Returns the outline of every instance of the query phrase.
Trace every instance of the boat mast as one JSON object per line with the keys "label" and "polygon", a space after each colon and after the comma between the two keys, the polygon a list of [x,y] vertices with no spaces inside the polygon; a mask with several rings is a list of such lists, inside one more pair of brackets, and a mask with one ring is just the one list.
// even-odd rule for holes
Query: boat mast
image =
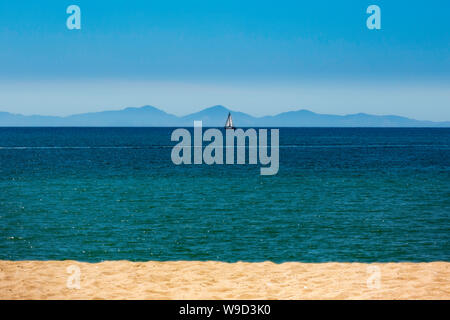
{"label": "boat mast", "polygon": [[232,129],[233,127],[232,119],[230,111],[229,113],[226,121],[225,128],[227,128]]}

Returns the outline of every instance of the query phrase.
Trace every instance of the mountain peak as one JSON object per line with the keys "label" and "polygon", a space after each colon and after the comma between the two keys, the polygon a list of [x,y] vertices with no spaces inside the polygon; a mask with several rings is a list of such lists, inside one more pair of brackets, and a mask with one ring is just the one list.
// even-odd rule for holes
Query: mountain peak
{"label": "mountain peak", "polygon": [[201,111],[224,111],[229,112],[230,110],[222,105],[214,105],[216,106],[212,106],[204,109]]}
{"label": "mountain peak", "polygon": [[127,111],[148,111],[152,110],[152,111],[156,110],[159,111],[163,111],[153,106],[149,105],[144,105],[146,106],[136,107],[128,107],[122,110]]}
{"label": "mountain peak", "polygon": [[316,114],[316,113],[306,109],[300,109],[296,111],[291,111],[293,112],[307,114]]}

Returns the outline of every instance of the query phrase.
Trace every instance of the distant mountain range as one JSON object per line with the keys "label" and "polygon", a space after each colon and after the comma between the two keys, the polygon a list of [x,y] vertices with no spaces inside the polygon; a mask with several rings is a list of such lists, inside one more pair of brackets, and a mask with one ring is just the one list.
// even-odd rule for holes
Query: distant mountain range
{"label": "distant mountain range", "polygon": [[318,114],[307,110],[300,110],[281,113],[273,116],[255,117],[245,113],[230,110],[223,106],[215,106],[181,117],[170,114],[152,106],[145,106],[138,108],[128,108],[121,110],[78,114],[65,117],[33,115],[29,116],[4,112],[0,112],[0,126],[14,127],[35,126],[46,127],[63,126],[132,127],[192,127],[194,120],[202,120],[204,127],[223,127],[229,111],[232,114],[234,125],[238,127],[450,127],[450,121],[444,122],[421,121],[394,115],[373,115],[361,113],[345,115]]}

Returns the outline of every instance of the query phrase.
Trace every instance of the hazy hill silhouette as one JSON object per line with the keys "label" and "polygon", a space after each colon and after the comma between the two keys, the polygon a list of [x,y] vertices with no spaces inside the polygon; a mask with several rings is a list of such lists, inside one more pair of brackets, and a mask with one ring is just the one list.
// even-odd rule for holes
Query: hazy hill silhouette
{"label": "hazy hill silhouette", "polygon": [[362,113],[343,115],[320,114],[307,110],[303,110],[285,112],[272,116],[255,117],[245,113],[231,110],[223,106],[216,105],[185,116],[179,117],[165,112],[153,106],[145,106],[138,108],[127,108],[115,111],[108,111],[77,114],[65,117],[34,115],[28,116],[4,112],[0,112],[0,126],[39,126],[43,127],[50,126],[69,126],[116,127],[120,126],[127,127],[162,127],[193,126],[193,120],[202,120],[205,127],[220,127],[224,126],[228,112],[231,112],[235,126],[240,127],[450,127],[450,121],[442,122],[422,121],[394,115],[373,115]]}

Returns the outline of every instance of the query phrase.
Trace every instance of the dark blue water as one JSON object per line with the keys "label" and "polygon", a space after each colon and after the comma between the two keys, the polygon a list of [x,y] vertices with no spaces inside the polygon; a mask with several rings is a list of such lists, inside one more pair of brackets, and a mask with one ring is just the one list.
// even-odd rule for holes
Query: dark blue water
{"label": "dark blue water", "polygon": [[170,157],[172,128],[0,128],[0,259],[20,260],[25,259],[72,259],[84,261],[119,260],[144,260],[298,261],[311,262],[334,261],[450,261],[450,129],[396,129],[318,128],[280,129],[280,170],[276,176],[260,176],[259,165],[174,165]]}

